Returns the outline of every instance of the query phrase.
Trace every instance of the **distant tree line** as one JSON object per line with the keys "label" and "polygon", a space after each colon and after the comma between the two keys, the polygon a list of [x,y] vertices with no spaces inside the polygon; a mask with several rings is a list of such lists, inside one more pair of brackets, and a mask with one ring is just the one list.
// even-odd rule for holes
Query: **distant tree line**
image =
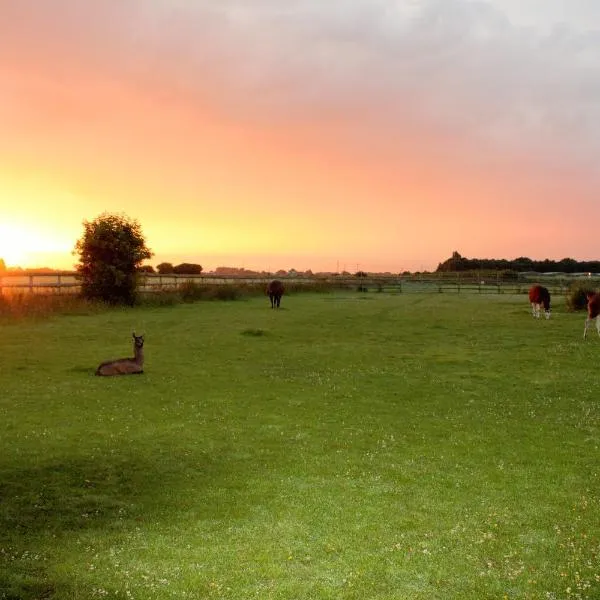
{"label": "distant tree line", "polygon": [[176,265],[166,262],[164,262],[157,265],[156,270],[150,265],[144,265],[139,268],[139,272],[152,273],[150,274],[157,273],[163,275],[173,274],[188,275],[198,275],[203,272],[203,268],[201,265],[193,263],[183,263]]}
{"label": "distant tree line", "polygon": [[450,258],[438,265],[436,272],[448,272],[482,270],[514,271],[516,272],[529,271],[542,273],[547,272],[573,273],[582,272],[600,272],[600,261],[577,261],[571,258],[565,258],[559,261],[547,260],[538,261],[525,257],[520,257],[513,260],[501,259],[480,259],[476,258],[470,259],[462,256],[455,250]]}
{"label": "distant tree line", "polygon": [[[178,265],[174,265],[174,264],[166,262],[156,266],[157,272],[161,275],[200,275],[202,272],[202,266],[195,263],[182,263]],[[154,268],[147,266],[142,268],[149,273],[154,273]]]}

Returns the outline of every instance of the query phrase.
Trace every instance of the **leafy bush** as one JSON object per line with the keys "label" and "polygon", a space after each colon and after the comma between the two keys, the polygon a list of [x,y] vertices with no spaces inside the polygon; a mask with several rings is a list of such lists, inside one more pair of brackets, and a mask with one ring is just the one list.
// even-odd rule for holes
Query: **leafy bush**
{"label": "leafy bush", "polygon": [[595,292],[591,282],[583,280],[576,280],[570,284],[566,297],[566,303],[568,310],[573,311],[582,310],[587,307],[587,299],[586,294],[590,292]]}
{"label": "leafy bush", "polygon": [[122,215],[104,213],[92,221],[83,221],[84,233],[76,243],[75,250],[79,255],[77,270],[81,283],[81,296],[89,300],[98,300],[111,304],[134,304],[140,268],[144,260],[152,257],[152,252],[148,249],[139,222]]}

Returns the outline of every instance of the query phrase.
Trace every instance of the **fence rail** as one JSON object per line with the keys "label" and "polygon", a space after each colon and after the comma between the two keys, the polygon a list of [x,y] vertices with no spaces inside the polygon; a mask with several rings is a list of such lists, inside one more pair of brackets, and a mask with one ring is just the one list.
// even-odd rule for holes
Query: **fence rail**
{"label": "fence rail", "polygon": [[[527,292],[533,280],[504,281],[499,278],[475,281],[473,277],[462,280],[459,276],[449,277],[413,276],[392,277],[388,276],[359,278],[333,276],[323,277],[289,276],[280,278],[289,285],[295,287],[318,284],[324,287],[360,290],[371,292],[402,293],[437,293],[522,294]],[[56,294],[72,294],[80,292],[80,283],[73,273],[33,273],[29,274],[0,274],[0,294],[8,295],[17,293]],[[195,275],[171,275],[143,274],[138,290],[148,293],[170,290],[175,290],[185,283],[190,282],[200,285],[246,284],[266,285],[273,277],[225,277],[211,274]],[[574,278],[540,278],[552,294],[565,294]],[[600,283],[600,278],[589,279],[591,284],[597,287]]]}

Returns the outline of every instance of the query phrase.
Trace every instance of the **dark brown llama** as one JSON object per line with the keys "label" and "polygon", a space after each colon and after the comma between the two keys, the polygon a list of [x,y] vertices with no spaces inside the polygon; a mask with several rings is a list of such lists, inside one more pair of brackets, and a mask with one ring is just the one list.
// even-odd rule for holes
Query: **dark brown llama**
{"label": "dark brown llama", "polygon": [[139,374],[143,373],[144,355],[143,349],[144,341],[144,335],[138,336],[133,332],[133,344],[134,358],[122,358],[101,363],[96,370],[96,375],[103,376],[108,376],[132,374]]}
{"label": "dark brown llama", "polygon": [[550,319],[550,293],[546,287],[539,285],[533,285],[529,291],[529,301],[531,304],[533,317],[540,318],[541,307],[543,306],[546,319]]}
{"label": "dark brown llama", "polygon": [[266,292],[269,297],[271,304],[271,308],[279,308],[282,295],[284,294],[284,287],[281,281],[277,280],[273,280],[268,284]]}
{"label": "dark brown llama", "polygon": [[600,293],[589,292],[586,293],[587,303],[587,311],[588,313],[586,318],[583,337],[586,339],[588,329],[591,323],[595,318],[596,322],[596,326],[599,336],[600,334]]}

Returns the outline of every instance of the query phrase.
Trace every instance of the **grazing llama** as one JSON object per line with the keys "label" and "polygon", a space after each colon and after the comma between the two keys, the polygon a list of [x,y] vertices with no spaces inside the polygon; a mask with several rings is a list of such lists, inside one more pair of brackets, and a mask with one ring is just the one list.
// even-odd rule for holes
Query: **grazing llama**
{"label": "grazing llama", "polygon": [[583,337],[586,339],[588,329],[591,323],[595,318],[596,322],[596,327],[600,336],[600,293],[589,292],[586,293],[587,303],[587,312],[588,312],[585,324]]}
{"label": "grazing llama", "polygon": [[533,317],[538,318],[540,317],[540,312],[543,305],[546,319],[550,319],[550,293],[546,287],[539,285],[533,285],[529,291],[529,301],[531,304]]}
{"label": "grazing llama", "polygon": [[268,284],[266,293],[269,297],[271,304],[271,308],[279,308],[282,295],[284,294],[284,287],[281,281],[277,280],[273,280]]}
{"label": "grazing llama", "polygon": [[143,373],[144,354],[143,350],[144,340],[144,335],[138,336],[133,332],[133,342],[134,358],[122,358],[101,363],[96,370],[96,375],[104,376],[108,376],[132,374],[139,374]]}

